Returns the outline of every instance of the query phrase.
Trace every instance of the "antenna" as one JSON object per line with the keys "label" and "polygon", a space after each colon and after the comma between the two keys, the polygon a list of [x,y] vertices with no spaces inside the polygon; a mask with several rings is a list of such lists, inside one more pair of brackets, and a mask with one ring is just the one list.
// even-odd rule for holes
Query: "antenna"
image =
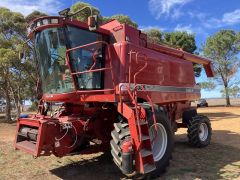
{"label": "antenna", "polygon": [[86,6],[77,11],[73,13],[69,14],[70,10],[70,8],[67,8],[59,12],[59,15],[62,16],[63,16],[67,18],[72,17],[80,13],[80,12],[88,10],[89,14],[90,14],[88,18],[88,23],[87,21],[89,28],[89,30],[92,31],[96,30],[98,25],[98,17],[97,15],[93,15],[93,11],[92,7],[88,6]]}
{"label": "antenna", "polygon": [[68,17],[69,16],[70,8],[67,8],[63,10],[58,12],[60,16]]}

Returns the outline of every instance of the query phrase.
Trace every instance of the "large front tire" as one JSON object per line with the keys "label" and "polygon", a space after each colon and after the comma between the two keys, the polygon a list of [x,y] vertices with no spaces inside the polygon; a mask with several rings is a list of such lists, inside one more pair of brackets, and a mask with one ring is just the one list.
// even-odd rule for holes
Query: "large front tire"
{"label": "large front tire", "polygon": [[110,142],[111,148],[111,153],[113,157],[113,159],[116,165],[120,168],[121,168],[122,164],[121,148],[120,147],[122,142],[126,139],[130,138],[130,133],[129,129],[128,124],[127,122],[121,121],[122,122],[114,123],[114,129],[111,133],[112,139]]}
{"label": "large front tire", "polygon": [[156,126],[158,130],[157,132],[158,136],[154,139],[153,133],[155,129],[155,127],[151,109],[150,106],[147,110],[147,117],[149,129],[150,137],[152,145],[152,150],[155,163],[157,169],[150,173],[150,178],[154,178],[162,174],[166,169],[169,165],[169,162],[172,156],[172,154],[174,143],[174,134],[172,130],[171,125],[166,112],[161,109],[161,107],[155,106],[155,110],[156,120],[157,121]]}
{"label": "large front tire", "polygon": [[[156,138],[155,137],[155,127],[152,113],[151,108],[151,106],[147,104],[144,104],[142,108],[146,109],[148,126],[149,130],[152,147],[153,156],[155,163],[156,169],[148,174],[147,173],[147,177],[154,178],[158,176],[164,172],[169,165],[169,162],[172,156],[172,153],[174,144],[174,140],[173,136],[174,136],[171,125],[166,112],[163,111],[160,107],[156,106],[155,107],[156,120],[157,122],[156,126],[158,130],[157,133],[158,131]],[[122,162],[121,151],[120,146],[124,139],[130,138],[130,134],[129,130],[128,123],[124,121],[121,121],[117,123],[114,123],[114,129],[111,134],[112,135],[112,139],[110,143],[111,145],[111,153],[113,157],[113,159],[116,165],[120,168],[121,168]]]}

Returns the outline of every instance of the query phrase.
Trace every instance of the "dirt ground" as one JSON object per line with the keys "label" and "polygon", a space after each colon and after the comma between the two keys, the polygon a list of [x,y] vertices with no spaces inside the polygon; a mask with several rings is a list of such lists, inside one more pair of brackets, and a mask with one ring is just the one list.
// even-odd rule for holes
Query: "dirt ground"
{"label": "dirt ground", "polygon": [[[202,149],[198,149],[190,147],[187,142],[186,133],[186,129],[181,129],[176,133],[175,142],[175,147],[171,163],[167,171],[158,179],[240,179],[240,107],[211,107],[207,108],[199,108],[197,112],[207,115],[211,119],[213,132],[211,145]],[[124,178],[123,176],[116,167],[111,160],[111,157],[107,154],[100,153],[89,155],[81,155],[69,156],[62,158],[57,158],[53,156],[49,157],[43,157],[35,159],[31,156],[20,151],[15,151],[13,147],[13,143],[16,125],[0,123],[0,180],[17,179],[45,179],[96,179],[100,180],[111,179],[111,180]]]}

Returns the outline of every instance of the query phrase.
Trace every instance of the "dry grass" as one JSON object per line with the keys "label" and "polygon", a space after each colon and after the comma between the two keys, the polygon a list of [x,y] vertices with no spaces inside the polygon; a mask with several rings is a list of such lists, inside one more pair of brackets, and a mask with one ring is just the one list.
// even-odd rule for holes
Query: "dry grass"
{"label": "dry grass", "polygon": [[[211,145],[206,148],[201,149],[191,148],[187,142],[185,129],[180,129],[177,133],[175,142],[175,149],[173,155],[173,159],[166,173],[162,175],[159,179],[240,179],[240,107],[233,107],[229,108],[225,107],[211,107],[209,108],[202,108],[198,109],[199,112],[209,116],[212,122],[213,133]],[[0,180],[9,179],[93,179],[121,179],[123,177],[111,160],[111,155],[99,153],[91,155],[81,155],[69,156],[62,158],[57,158],[53,156],[47,157],[43,157],[35,159],[31,156],[20,151],[15,151],[13,147],[15,128],[15,124],[6,124],[0,123]]]}
{"label": "dry grass", "polygon": [[170,167],[163,177],[167,179],[234,179],[240,179],[240,107],[212,107],[208,108],[199,108],[198,113],[206,115],[211,119],[212,126],[213,132],[211,145],[207,147],[202,149],[197,149],[189,147],[186,141],[186,129],[180,129],[177,133],[175,150],[173,154],[173,160]]}

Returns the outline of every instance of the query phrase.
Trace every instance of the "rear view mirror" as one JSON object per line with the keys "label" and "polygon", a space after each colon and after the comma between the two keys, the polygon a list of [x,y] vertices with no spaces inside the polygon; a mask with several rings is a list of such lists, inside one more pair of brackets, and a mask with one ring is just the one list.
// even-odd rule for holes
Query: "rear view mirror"
{"label": "rear view mirror", "polygon": [[89,16],[88,18],[88,22],[89,30],[92,31],[96,30],[97,28],[98,23],[97,22],[97,15],[92,15],[94,16]]}

